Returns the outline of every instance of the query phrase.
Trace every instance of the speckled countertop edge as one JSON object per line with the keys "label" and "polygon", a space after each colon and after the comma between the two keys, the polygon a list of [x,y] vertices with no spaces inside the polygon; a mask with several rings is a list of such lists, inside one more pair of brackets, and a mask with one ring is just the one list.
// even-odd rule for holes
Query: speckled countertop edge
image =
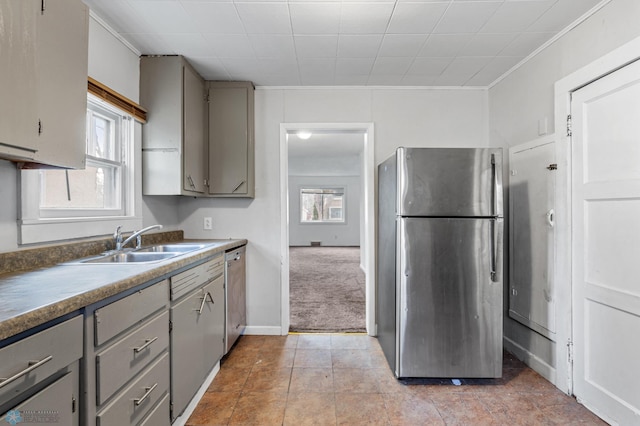
{"label": "speckled countertop edge", "polygon": [[180,242],[198,242],[212,244],[208,247],[159,262],[129,265],[81,264],[61,264],[32,271],[8,274],[0,276],[0,340],[8,338],[67,314],[78,311],[90,305],[150,281],[161,278],[181,268],[228,250],[247,244],[245,238],[231,240],[184,240]]}

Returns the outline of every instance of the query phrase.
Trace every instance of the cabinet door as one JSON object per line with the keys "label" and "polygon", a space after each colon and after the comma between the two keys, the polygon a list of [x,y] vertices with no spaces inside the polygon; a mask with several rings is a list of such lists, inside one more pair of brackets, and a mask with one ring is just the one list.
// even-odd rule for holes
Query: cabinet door
{"label": "cabinet door", "polygon": [[70,366],[70,371],[60,378],[13,409],[4,414],[0,418],[4,419],[11,424],[18,424],[47,423],[74,426],[79,425],[79,382],[78,361]]}
{"label": "cabinet door", "polygon": [[58,0],[44,3],[44,11],[37,16],[36,62],[38,71],[37,80],[37,112],[40,123],[40,129],[36,161],[62,167],[81,168],[85,167],[87,78],[88,56],[88,8],[79,0]]}
{"label": "cabinet door", "polygon": [[224,276],[220,276],[205,287],[205,292],[209,295],[203,315],[205,315],[205,325],[204,350],[205,352],[204,363],[205,375],[209,372],[223,355],[224,351],[225,313],[224,284]]}
{"label": "cabinet door", "polygon": [[171,396],[173,407],[172,420],[182,413],[193,396],[203,382],[204,374],[204,330],[205,318],[199,312],[203,299],[206,295],[202,288],[188,296],[171,308],[171,319],[172,323],[171,342]]}
{"label": "cabinet door", "polygon": [[247,82],[219,82],[209,84],[209,194],[213,196],[226,197],[254,197],[254,133],[253,129],[254,113],[254,90],[252,84]]}
{"label": "cabinet door", "polygon": [[184,190],[202,193],[206,192],[205,184],[206,174],[206,141],[205,132],[206,112],[205,89],[204,81],[191,67],[185,64],[183,68],[183,160],[183,186]]}
{"label": "cabinet door", "polygon": [[0,16],[2,20],[2,36],[0,36],[0,91],[0,142],[0,157],[18,160],[29,160],[33,159],[37,150],[37,114],[33,107],[36,102],[36,65],[35,54],[36,32],[36,16],[40,8],[40,0],[25,0],[17,1],[1,0],[0,5]]}

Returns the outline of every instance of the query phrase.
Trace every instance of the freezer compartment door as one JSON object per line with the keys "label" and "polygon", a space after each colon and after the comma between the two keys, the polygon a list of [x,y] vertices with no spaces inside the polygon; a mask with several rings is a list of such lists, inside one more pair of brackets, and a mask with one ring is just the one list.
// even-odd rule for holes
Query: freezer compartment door
{"label": "freezer compartment door", "polygon": [[492,378],[502,377],[502,273],[498,273],[502,268],[502,219],[404,218],[398,221],[399,250],[397,300],[398,322],[397,326],[398,344],[397,377]]}
{"label": "freezer compartment door", "polygon": [[396,153],[398,164],[398,215],[403,216],[440,217],[459,217],[463,216],[480,217],[503,216],[502,175],[502,149],[435,148],[399,148]]}

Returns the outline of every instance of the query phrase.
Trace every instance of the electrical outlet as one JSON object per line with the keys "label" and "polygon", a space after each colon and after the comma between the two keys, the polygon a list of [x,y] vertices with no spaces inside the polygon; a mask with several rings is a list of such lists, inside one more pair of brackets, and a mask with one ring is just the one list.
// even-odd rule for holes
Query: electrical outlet
{"label": "electrical outlet", "polygon": [[203,229],[206,230],[212,230],[212,218],[210,217],[204,217],[203,224]]}

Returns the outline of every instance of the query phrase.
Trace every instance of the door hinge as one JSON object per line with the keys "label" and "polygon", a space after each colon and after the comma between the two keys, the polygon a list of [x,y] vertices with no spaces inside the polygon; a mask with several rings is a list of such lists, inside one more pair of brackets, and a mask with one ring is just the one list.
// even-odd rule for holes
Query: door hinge
{"label": "door hinge", "polygon": [[72,413],[75,413],[76,411],[76,400],[75,396],[72,396]]}
{"label": "door hinge", "polygon": [[571,339],[568,339],[567,344],[567,350],[568,362],[571,366],[573,363],[573,343]]}
{"label": "door hinge", "polygon": [[556,163],[552,163],[547,166],[547,169],[551,171],[556,170],[557,170],[557,165]]}
{"label": "door hinge", "polygon": [[46,9],[46,0],[41,0],[41,14],[45,14],[44,13]]}
{"label": "door hinge", "polygon": [[567,137],[571,137],[572,135],[572,117],[571,115],[567,115],[566,134]]}
{"label": "door hinge", "polygon": [[172,332],[173,328],[173,323],[170,319],[169,324],[169,332]]}
{"label": "door hinge", "polygon": [[41,135],[42,133],[42,124],[41,120],[38,120],[38,135]]}

